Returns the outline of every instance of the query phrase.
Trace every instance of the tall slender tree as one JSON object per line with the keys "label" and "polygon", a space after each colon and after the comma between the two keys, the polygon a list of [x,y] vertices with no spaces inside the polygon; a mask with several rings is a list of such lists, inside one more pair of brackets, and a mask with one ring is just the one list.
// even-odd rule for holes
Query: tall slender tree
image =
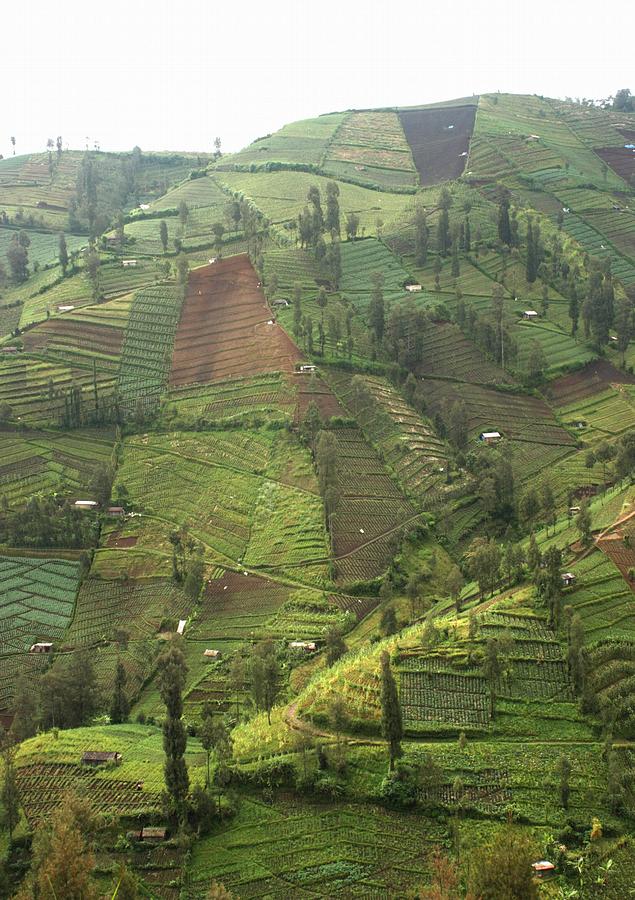
{"label": "tall slender tree", "polygon": [[172,643],[159,658],[158,664],[160,696],[166,707],[166,716],[163,726],[163,746],[165,754],[164,776],[171,816],[176,823],[184,822],[189,784],[189,777],[185,757],[187,737],[182,719],[183,709],[182,693],[185,686],[187,667],[183,653],[178,646]]}
{"label": "tall slender tree", "polygon": [[381,669],[381,697],[382,719],[382,733],[388,744],[389,758],[389,771],[394,771],[396,761],[403,753],[401,743],[403,736],[402,718],[396,683],[392,673],[389,654],[384,651],[381,655],[380,661]]}

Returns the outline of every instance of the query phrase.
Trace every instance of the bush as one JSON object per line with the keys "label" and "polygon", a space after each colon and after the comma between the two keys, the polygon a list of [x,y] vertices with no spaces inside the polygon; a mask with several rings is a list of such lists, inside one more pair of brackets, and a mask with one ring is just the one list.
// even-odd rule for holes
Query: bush
{"label": "bush", "polygon": [[416,771],[412,767],[399,763],[395,771],[387,774],[381,783],[378,800],[386,805],[401,808],[413,807],[416,803],[418,795],[418,787]]}
{"label": "bush", "polygon": [[314,786],[315,793],[333,800],[341,799],[346,793],[346,787],[344,783],[335,776],[330,774],[324,774],[315,779]]}
{"label": "bush", "polygon": [[271,788],[294,784],[296,777],[296,769],[292,762],[285,760],[266,760],[259,763],[254,768],[238,770],[238,780],[242,782]]}

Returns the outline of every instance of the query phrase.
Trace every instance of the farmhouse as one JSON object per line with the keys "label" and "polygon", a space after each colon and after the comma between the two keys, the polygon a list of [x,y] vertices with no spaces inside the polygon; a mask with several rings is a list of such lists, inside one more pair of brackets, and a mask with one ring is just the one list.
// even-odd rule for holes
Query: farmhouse
{"label": "farmhouse", "polygon": [[222,656],[222,651],[215,649],[205,649],[203,652],[203,657],[211,659],[220,659]]}
{"label": "farmhouse", "polygon": [[167,835],[167,827],[143,827],[139,833],[139,841],[151,841],[160,842],[165,840]]}
{"label": "farmhouse", "polygon": [[309,374],[313,373],[317,371],[317,366],[312,364],[301,364],[298,369],[299,373],[305,374]]}
{"label": "farmhouse", "polygon": [[567,587],[573,585],[576,580],[576,576],[572,573],[569,572],[561,574],[561,578],[563,585]]}
{"label": "farmhouse", "polygon": [[87,751],[82,754],[81,761],[82,764],[94,767],[111,763],[119,764],[122,760],[122,754],[115,751]]}
{"label": "farmhouse", "polygon": [[92,510],[98,508],[98,502],[91,500],[76,500],[73,504],[75,508],[79,509]]}
{"label": "farmhouse", "polygon": [[540,878],[547,877],[555,873],[555,865],[549,861],[541,860],[532,864],[532,869],[535,875]]}
{"label": "farmhouse", "polygon": [[422,291],[422,285],[420,284],[407,284],[409,285],[405,285],[405,290],[409,292],[418,292]]}
{"label": "farmhouse", "polygon": [[525,310],[523,313],[523,319],[528,320],[533,320],[538,318],[538,312],[534,310]]}
{"label": "farmhouse", "polygon": [[296,650],[300,650],[307,653],[311,652],[315,652],[317,650],[317,646],[315,642],[307,641],[293,641],[289,643],[289,649]]}
{"label": "farmhouse", "polygon": [[137,265],[137,260],[135,259],[123,259],[122,262],[122,266],[125,267],[136,267]]}
{"label": "farmhouse", "polygon": [[52,652],[53,646],[52,642],[38,642],[30,646],[29,653],[48,653]]}
{"label": "farmhouse", "polygon": [[479,440],[486,443],[494,443],[500,440],[502,436],[500,432],[496,431],[491,431],[487,432],[482,432],[479,436]]}

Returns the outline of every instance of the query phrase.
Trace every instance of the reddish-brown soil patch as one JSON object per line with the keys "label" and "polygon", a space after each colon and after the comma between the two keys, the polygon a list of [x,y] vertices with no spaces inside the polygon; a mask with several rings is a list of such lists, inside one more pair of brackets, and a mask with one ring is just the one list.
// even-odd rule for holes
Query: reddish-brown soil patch
{"label": "reddish-brown soil patch", "polygon": [[412,110],[402,110],[398,114],[416,166],[422,185],[429,185],[456,178],[462,174],[466,165],[476,112],[476,106],[459,106],[451,108],[439,108]]}
{"label": "reddish-brown soil patch", "polygon": [[120,537],[116,534],[111,534],[106,543],[106,547],[121,549],[133,547],[136,545],[138,538],[137,536]]}
{"label": "reddish-brown soil patch", "polygon": [[624,147],[616,148],[612,147],[595,149],[595,153],[618,175],[628,183],[635,175],[635,151]]}
{"label": "reddish-brown soil patch", "polygon": [[603,391],[612,384],[635,384],[635,377],[617,368],[607,361],[601,359],[590,362],[582,369],[574,373],[569,374],[555,380],[546,391],[547,396],[556,406],[565,406]]}
{"label": "reddish-brown soil patch", "polygon": [[298,374],[295,378],[295,383],[298,388],[298,394],[297,417],[298,421],[302,421],[310,404],[314,403],[317,407],[324,422],[332,417],[347,417],[347,414],[328,386],[319,376]]}
{"label": "reddish-brown soil patch", "polygon": [[635,549],[625,547],[623,541],[621,532],[614,532],[596,541],[601,550],[607,555],[620,571],[625,581],[634,593],[635,591],[635,582],[631,581],[628,576],[628,571],[635,568]]}
{"label": "reddish-brown soil patch", "polygon": [[292,372],[301,356],[297,348],[277,323],[269,324],[273,319],[273,315],[259,286],[258,276],[244,253],[195,270],[190,275],[187,291],[175,340],[170,385],[175,386],[220,380],[238,376],[279,371]]}

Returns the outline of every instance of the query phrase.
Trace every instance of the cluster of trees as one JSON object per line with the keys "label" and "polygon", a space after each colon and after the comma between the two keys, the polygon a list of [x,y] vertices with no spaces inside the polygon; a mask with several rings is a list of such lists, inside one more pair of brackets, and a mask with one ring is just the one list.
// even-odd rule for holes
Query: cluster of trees
{"label": "cluster of trees", "polygon": [[138,205],[139,177],[142,166],[142,151],[136,146],[131,153],[118,155],[112,154],[102,154],[86,151],[79,166],[74,193],[69,204],[69,230],[74,233],[87,233],[92,240],[96,240],[123,212],[127,207]]}
{"label": "cluster of trees", "polygon": [[21,676],[17,683],[14,701],[15,717],[10,732],[18,742],[34,735],[39,729],[62,728],[73,728],[89,724],[104,704],[104,698],[97,680],[91,649],[82,649],[69,654],[56,657],[52,664],[36,682],[27,676]]}
{"label": "cluster of trees", "polygon": [[46,547],[77,549],[95,547],[99,536],[99,521],[93,512],[73,508],[69,502],[57,496],[30,498],[24,506],[19,508],[10,508],[4,496],[0,505],[0,542],[10,546],[39,548]]}

